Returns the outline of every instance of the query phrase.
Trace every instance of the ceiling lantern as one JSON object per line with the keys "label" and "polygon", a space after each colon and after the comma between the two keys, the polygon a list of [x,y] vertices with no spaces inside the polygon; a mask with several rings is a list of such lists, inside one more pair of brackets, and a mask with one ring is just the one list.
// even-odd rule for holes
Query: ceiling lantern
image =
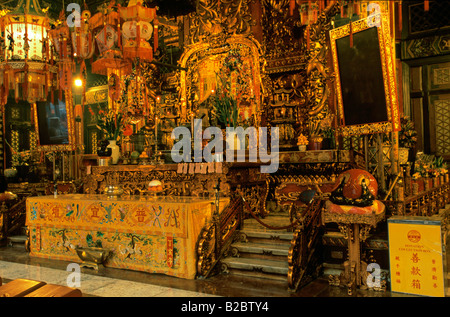
{"label": "ceiling lantern", "polygon": [[[157,48],[157,35],[156,12],[156,8],[149,8],[142,6],[141,1],[137,0],[130,0],[127,7],[120,7],[119,10],[120,16],[124,21],[122,26],[123,44],[123,54],[124,58],[134,60],[132,59],[139,58],[142,60],[151,61],[153,58],[153,49],[158,49]],[[154,26],[155,24],[154,48],[152,48],[149,41],[151,39],[154,29],[151,23],[153,20]]]}
{"label": "ceiling lantern", "polygon": [[[57,54],[56,60],[57,60],[58,73],[59,81],[59,99],[62,99],[62,92],[66,90],[71,89],[72,81],[73,60],[72,57],[72,47],[70,44],[70,29],[67,25],[64,13],[62,9],[59,19],[55,28],[48,31],[50,36],[52,40],[53,45]],[[53,101],[53,93],[52,95],[52,103]]]}
{"label": "ceiling lantern", "polygon": [[71,33],[73,52],[74,58],[83,59],[88,59],[92,57],[94,53],[95,49],[95,44],[89,24],[89,20],[91,17],[91,12],[88,10],[83,10],[80,16],[80,24],[73,27]]}
{"label": "ceiling lantern", "polygon": [[95,50],[95,42],[90,27],[89,21],[91,17],[91,13],[86,7],[86,10],[82,11],[80,17],[80,22],[78,25],[75,23],[73,28],[71,28],[71,33],[73,53],[73,59],[80,61],[80,75],[82,79],[77,79],[82,82],[78,84],[82,86],[82,104],[84,105],[85,98],[86,94],[86,89],[87,73],[85,60],[93,57]]}
{"label": "ceiling lantern", "polygon": [[14,96],[16,101],[21,100],[25,100],[29,102],[33,102],[46,99],[48,92],[51,88],[53,80],[53,74],[56,73],[56,67],[54,67],[50,49],[50,43],[48,35],[49,24],[49,20],[42,10],[37,0],[19,0],[18,4],[15,9],[0,18],[0,41],[4,45],[0,45],[0,104],[4,105],[11,90],[14,90]]}
{"label": "ceiling lantern", "polygon": [[124,60],[121,48],[120,23],[120,17],[118,12],[114,11],[110,8],[107,8],[102,11],[98,12],[89,19],[90,29],[93,30],[96,44],[98,49],[99,55],[96,60],[92,64],[92,73],[110,76],[111,71],[112,72],[120,70],[126,73],[131,71],[131,65]]}

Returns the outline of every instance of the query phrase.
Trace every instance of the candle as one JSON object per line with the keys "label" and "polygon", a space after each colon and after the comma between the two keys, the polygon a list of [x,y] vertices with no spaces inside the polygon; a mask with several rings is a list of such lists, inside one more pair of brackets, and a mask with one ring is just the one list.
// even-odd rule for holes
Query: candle
{"label": "candle", "polygon": [[158,119],[155,115],[155,149],[154,153],[155,157],[155,162],[159,161],[158,160],[157,152],[158,144],[157,146],[158,142],[158,137],[157,139],[158,131]]}
{"label": "candle", "polygon": [[158,119],[159,118],[155,117],[155,145],[157,142],[158,126]]}

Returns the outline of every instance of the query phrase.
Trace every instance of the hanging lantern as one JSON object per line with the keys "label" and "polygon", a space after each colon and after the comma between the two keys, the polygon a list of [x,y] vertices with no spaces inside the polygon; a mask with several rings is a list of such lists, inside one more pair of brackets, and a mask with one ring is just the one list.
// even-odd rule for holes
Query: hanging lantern
{"label": "hanging lantern", "polygon": [[[131,0],[127,7],[119,8],[120,17],[125,21],[122,27],[122,32],[124,40],[123,49],[124,58],[131,59],[131,60],[138,57],[142,60],[151,61],[153,58],[153,51],[157,49],[157,26],[153,27],[151,23],[152,21],[156,22],[156,8],[151,8],[143,7],[138,0]],[[154,32],[154,47],[152,48],[149,41],[151,38]]]}
{"label": "hanging lantern", "polygon": [[[91,13],[87,8],[80,14],[80,24],[77,26],[76,24],[71,30],[71,42],[73,50],[73,58],[77,60],[80,64],[80,75],[84,83],[87,81],[87,74],[85,60],[93,57],[95,50],[95,42],[93,38],[92,32],[90,30],[89,20],[91,17]],[[82,85],[82,104],[84,105],[85,98],[86,92],[86,85]]]}
{"label": "hanging lantern", "polygon": [[[65,15],[63,9],[60,14],[59,19],[55,28],[49,31],[50,36],[57,55],[55,58],[58,69],[59,89],[59,98],[61,101],[62,97],[63,91],[71,89],[72,81],[72,71],[73,67],[72,52],[72,48],[70,44],[70,30],[66,23]],[[52,102],[54,101],[52,94]]]}
{"label": "hanging lantern", "polygon": [[0,104],[6,104],[8,96],[11,90],[14,90],[14,96],[16,100],[26,100],[30,102],[47,99],[46,92],[52,87],[51,75],[56,72],[56,68],[51,65],[50,44],[48,32],[49,26],[49,19],[42,11],[37,0],[19,0],[15,9],[0,18],[0,35],[2,44],[0,63]]}
{"label": "hanging lantern", "polygon": [[120,48],[120,17],[118,13],[114,11],[105,13],[99,12],[93,16],[89,21],[91,28],[94,32],[95,36],[95,40],[99,53],[97,60],[92,63],[92,73],[104,75],[108,75],[115,70],[123,70],[125,74],[131,72],[131,65],[124,60],[122,52]]}
{"label": "hanging lantern", "polygon": [[74,27],[71,33],[73,52],[73,56],[80,59],[88,59],[92,57],[94,53],[95,49],[95,43],[89,28],[89,19],[91,18],[91,14],[89,10],[84,10],[81,14],[79,27]]}
{"label": "hanging lantern", "polygon": [[[123,49],[124,58],[133,59],[138,57],[143,60],[151,61],[153,58],[153,49],[148,41],[152,35],[153,29],[152,25],[148,22],[142,21],[128,21],[123,24],[122,32],[124,40]],[[139,33],[139,38],[138,35],[138,31]]]}

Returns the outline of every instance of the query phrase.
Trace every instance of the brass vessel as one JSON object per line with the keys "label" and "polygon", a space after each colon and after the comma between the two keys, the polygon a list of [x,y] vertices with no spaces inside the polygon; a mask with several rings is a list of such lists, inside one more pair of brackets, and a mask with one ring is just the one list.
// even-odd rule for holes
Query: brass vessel
{"label": "brass vessel", "polygon": [[108,258],[112,250],[102,248],[94,247],[77,247],[76,250],[77,254],[82,261],[81,266],[86,267],[92,268],[98,271],[98,266],[105,263]]}
{"label": "brass vessel", "polygon": [[120,187],[122,186],[114,185],[109,185],[105,187],[105,194],[109,197],[113,198],[116,197],[120,197],[123,193],[123,189]]}

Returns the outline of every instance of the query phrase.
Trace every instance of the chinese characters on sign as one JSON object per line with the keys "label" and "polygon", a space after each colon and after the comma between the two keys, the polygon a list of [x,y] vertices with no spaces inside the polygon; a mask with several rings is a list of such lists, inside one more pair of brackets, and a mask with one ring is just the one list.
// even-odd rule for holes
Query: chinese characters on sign
{"label": "chinese characters on sign", "polygon": [[391,285],[391,291],[396,292],[428,296],[445,296],[445,278],[443,262],[444,253],[442,244],[441,225],[441,221],[430,221],[423,217],[392,217],[388,221]]}

